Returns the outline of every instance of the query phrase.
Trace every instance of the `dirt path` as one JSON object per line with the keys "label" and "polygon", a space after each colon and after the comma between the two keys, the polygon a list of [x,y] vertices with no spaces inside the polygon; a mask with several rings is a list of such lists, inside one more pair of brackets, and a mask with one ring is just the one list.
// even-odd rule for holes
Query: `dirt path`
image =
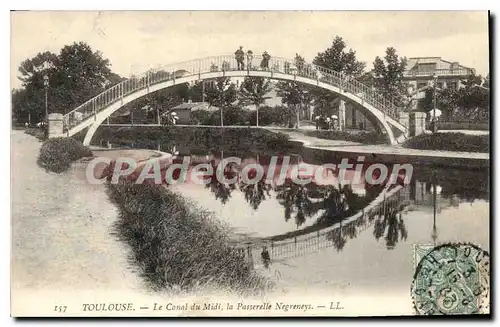
{"label": "dirt path", "polygon": [[82,165],[74,165],[70,171],[59,175],[45,172],[37,166],[36,161],[41,143],[33,137],[25,134],[21,131],[12,131],[11,137],[12,151],[12,184],[12,257],[11,261],[12,281],[12,289],[31,291],[47,289],[70,290],[84,289],[91,290],[111,290],[115,289],[142,290],[141,281],[127,262],[127,247],[110,234],[117,215],[116,207],[109,202],[103,185],[91,185],[82,178]]}

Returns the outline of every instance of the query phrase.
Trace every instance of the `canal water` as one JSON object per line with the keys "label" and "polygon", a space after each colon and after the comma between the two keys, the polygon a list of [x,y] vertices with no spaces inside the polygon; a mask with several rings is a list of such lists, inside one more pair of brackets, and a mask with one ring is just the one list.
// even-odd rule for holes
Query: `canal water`
{"label": "canal water", "polygon": [[[406,184],[401,173],[393,184],[387,178],[379,185],[371,185],[363,180],[344,185],[334,178],[321,185],[314,183],[299,185],[286,181],[280,186],[263,182],[251,185],[241,182],[241,166],[231,172],[240,182],[230,185],[213,178],[205,185],[182,183],[167,186],[214,213],[217,218],[232,228],[235,242],[245,248],[250,247],[251,259],[257,269],[277,280],[280,292],[332,293],[341,296],[388,293],[408,301],[398,304],[411,312],[412,304],[409,294],[416,263],[413,256],[414,246],[418,244],[432,245],[453,242],[471,242],[489,252],[490,221],[489,200],[489,171],[484,169],[454,169],[425,166],[414,166],[410,182]],[[339,159],[333,152],[331,156],[309,150],[278,154],[279,161],[289,155],[291,166],[306,163],[317,167],[327,163],[340,164]],[[243,156],[243,164],[257,163],[264,167],[267,176],[272,155],[261,150],[259,155]],[[204,161],[215,168],[222,159],[235,155],[227,151],[196,156],[196,162]],[[270,250],[271,262],[269,267],[265,267],[259,258],[264,244]],[[190,156],[189,149],[169,149],[177,154],[179,162],[186,156]],[[370,162],[365,162],[361,171],[365,172]]]}

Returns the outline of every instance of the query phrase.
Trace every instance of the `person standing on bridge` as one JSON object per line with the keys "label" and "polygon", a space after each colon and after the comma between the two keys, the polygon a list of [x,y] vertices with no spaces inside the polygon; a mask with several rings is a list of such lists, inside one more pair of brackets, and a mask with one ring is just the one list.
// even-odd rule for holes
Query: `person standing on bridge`
{"label": "person standing on bridge", "polygon": [[244,70],[244,62],[245,54],[241,45],[238,50],[235,53],[235,58],[237,62],[238,71],[239,70]]}
{"label": "person standing on bridge", "polygon": [[248,50],[247,53],[247,69],[250,70],[251,70],[252,63],[253,57],[253,52],[250,50]]}
{"label": "person standing on bridge", "polygon": [[260,65],[262,70],[268,70],[269,68],[269,62],[271,57],[268,53],[267,51],[264,51],[262,58],[261,65]]}

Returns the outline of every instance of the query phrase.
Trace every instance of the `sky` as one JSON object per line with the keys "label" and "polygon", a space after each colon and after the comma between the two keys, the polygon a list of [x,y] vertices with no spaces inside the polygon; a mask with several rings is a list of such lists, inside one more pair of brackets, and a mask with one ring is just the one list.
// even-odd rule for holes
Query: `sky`
{"label": "sky", "polygon": [[11,12],[11,88],[20,86],[17,70],[22,61],[44,51],[58,52],[65,45],[80,41],[87,42],[93,49],[98,50],[111,62],[113,71],[123,76],[140,73],[152,67],[217,55],[232,54],[240,46],[259,54],[266,50],[273,56],[293,58],[297,52],[311,62],[315,55],[330,46],[336,35],[341,36],[350,48],[356,51],[358,59],[365,62],[370,70],[375,56],[383,56],[388,45],[394,47],[401,56],[412,57],[434,56],[476,69],[477,73],[485,76],[489,71],[488,18],[486,11],[453,11],[298,11],[169,11],[82,11],[76,12],[54,11]]}

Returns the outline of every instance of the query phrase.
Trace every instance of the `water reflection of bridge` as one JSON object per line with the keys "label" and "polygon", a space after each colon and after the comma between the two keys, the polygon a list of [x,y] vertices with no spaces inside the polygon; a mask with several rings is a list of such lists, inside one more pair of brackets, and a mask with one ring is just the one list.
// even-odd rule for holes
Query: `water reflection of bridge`
{"label": "water reflection of bridge", "polygon": [[408,186],[392,185],[386,187],[372,202],[361,211],[326,228],[309,233],[279,241],[274,241],[264,238],[255,239],[237,246],[244,253],[252,264],[260,261],[260,256],[263,246],[267,247],[272,261],[281,260],[304,255],[315,252],[320,249],[334,247],[339,251],[343,248],[348,238],[353,238],[373,225],[384,216],[387,216],[400,214],[403,209],[410,204],[410,191]]}

